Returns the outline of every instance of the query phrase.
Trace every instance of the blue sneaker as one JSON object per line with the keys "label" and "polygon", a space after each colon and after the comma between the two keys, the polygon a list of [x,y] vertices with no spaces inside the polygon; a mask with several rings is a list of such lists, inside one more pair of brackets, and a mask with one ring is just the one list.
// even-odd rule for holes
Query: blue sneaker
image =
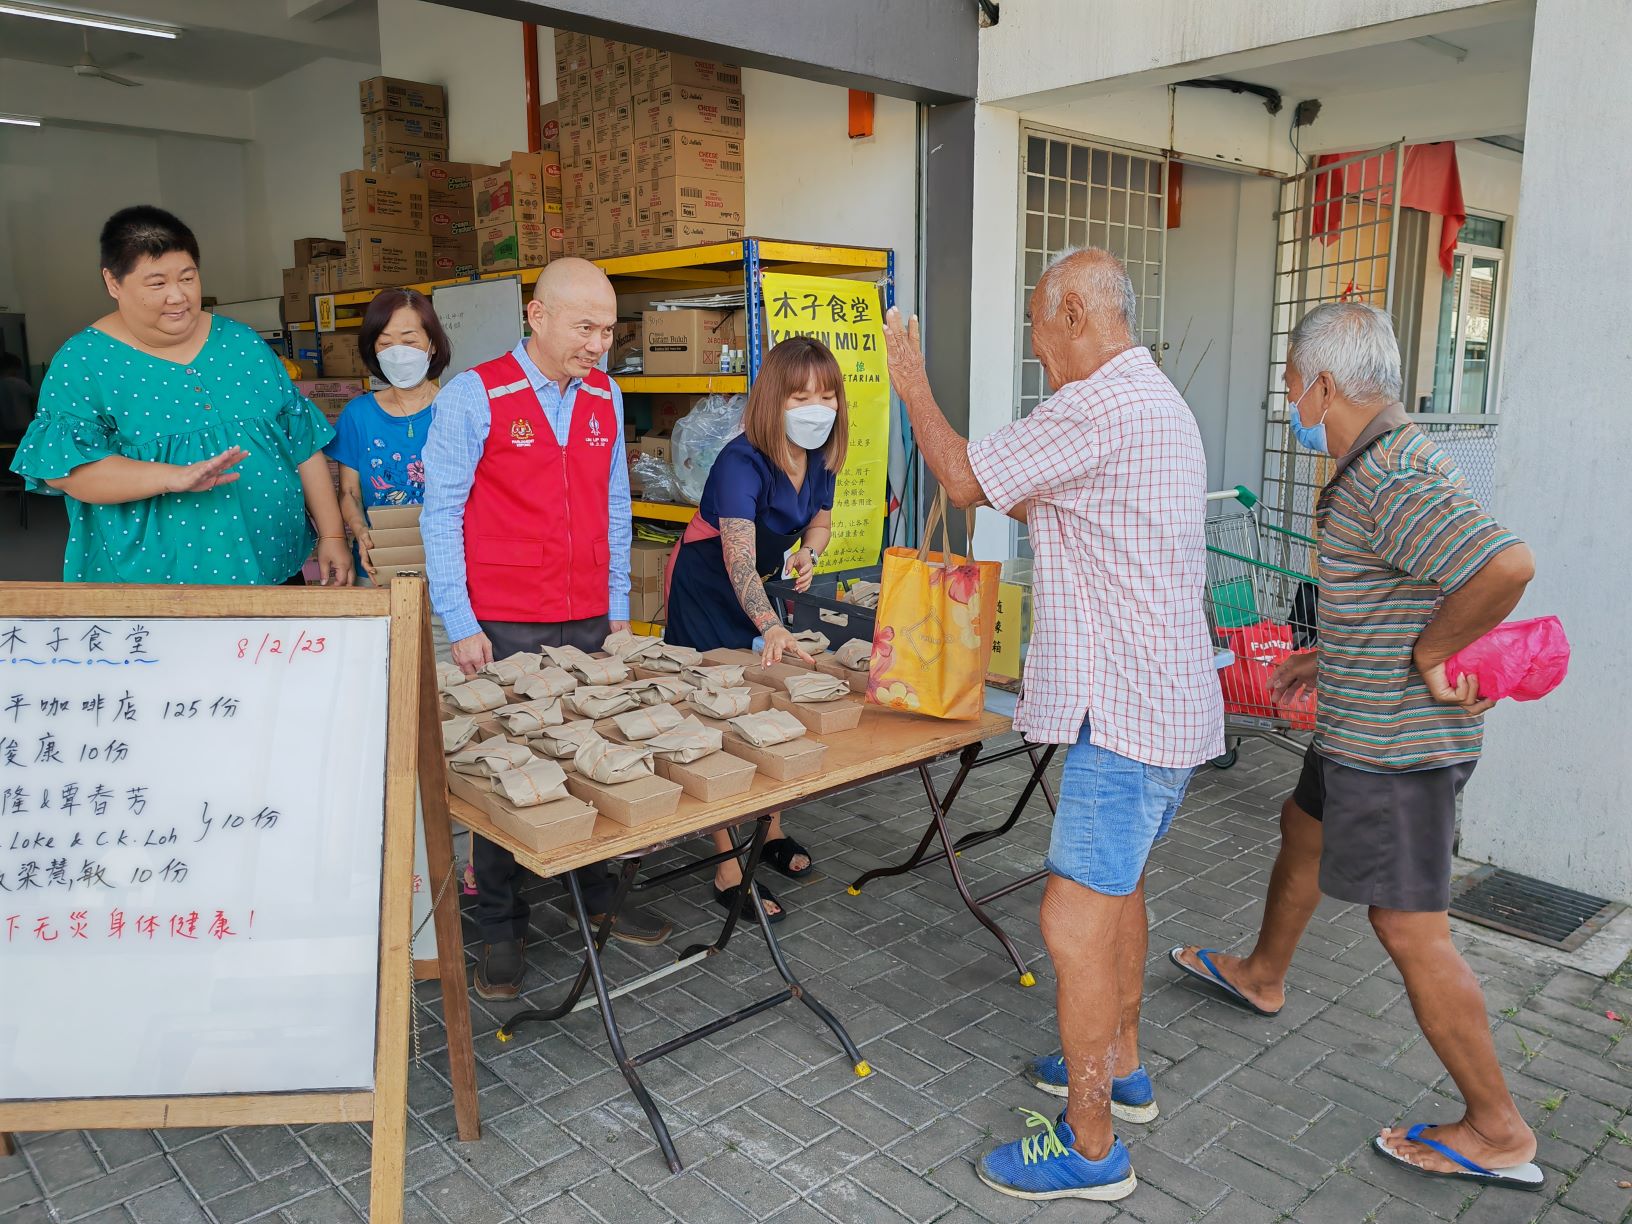
{"label": "blue sneaker", "polygon": [[[1113,1079],[1111,1107],[1113,1118],[1134,1123],[1150,1123],[1158,1117],[1159,1109],[1154,1099],[1153,1086],[1144,1066],[1140,1066],[1129,1075]],[[1068,1096],[1068,1077],[1063,1055],[1037,1057],[1028,1065],[1027,1074],[1032,1084],[1043,1091],[1063,1098]]]}
{"label": "blue sneaker", "polygon": [[976,1164],[977,1177],[992,1190],[1025,1200],[1080,1199],[1111,1202],[1128,1196],[1138,1186],[1128,1152],[1120,1139],[1114,1139],[1110,1151],[1101,1160],[1089,1160],[1073,1150],[1074,1135],[1062,1116],[1056,1123],[1033,1111],[1021,1110],[1029,1127],[1043,1130],[992,1150]]}

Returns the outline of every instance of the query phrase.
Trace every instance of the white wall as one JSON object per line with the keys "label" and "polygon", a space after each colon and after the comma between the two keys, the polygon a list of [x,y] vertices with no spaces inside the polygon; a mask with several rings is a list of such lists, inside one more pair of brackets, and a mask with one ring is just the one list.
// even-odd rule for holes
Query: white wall
{"label": "white wall", "polygon": [[357,82],[379,72],[374,66],[333,59],[316,60],[251,92],[255,136],[247,155],[248,264],[252,282],[245,296],[271,296],[281,293],[281,269],[292,262],[292,240],[302,237],[341,237],[339,179],[345,171],[360,167],[363,141],[361,116],[358,110]]}
{"label": "white wall", "polygon": [[[523,42],[521,23],[416,0],[379,0],[381,72],[390,75],[446,85],[449,99],[450,150],[455,159],[496,164],[527,145]],[[540,76],[547,82],[542,101],[553,97],[553,47],[540,56]]]}
{"label": "white wall", "polygon": [[1632,125],[1632,99],[1583,66],[1624,61],[1632,52],[1632,10],[1619,6],[1548,3],[1537,10],[1520,208],[1526,223],[1512,262],[1512,302],[1521,303],[1507,326],[1497,473],[1497,513],[1534,549],[1538,574],[1516,615],[1558,614],[1572,641],[1572,672],[1560,689],[1533,705],[1504,703],[1490,714],[1484,759],[1470,784],[1463,819],[1463,854],[1606,897],[1632,900],[1632,795],[1625,695],[1632,674],[1624,609],[1632,605],[1632,572],[1623,564],[1625,524],[1632,520],[1632,486],[1626,479],[1626,382],[1632,368],[1625,337],[1632,255],[1605,203],[1632,197],[1632,162],[1604,154],[1603,135]]}

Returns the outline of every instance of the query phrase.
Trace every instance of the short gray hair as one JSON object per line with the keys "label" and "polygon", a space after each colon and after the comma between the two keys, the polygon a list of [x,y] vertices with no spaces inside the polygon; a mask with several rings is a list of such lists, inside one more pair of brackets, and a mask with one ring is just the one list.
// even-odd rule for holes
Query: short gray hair
{"label": "short gray hair", "polygon": [[1137,301],[1133,285],[1122,262],[1109,252],[1100,248],[1066,248],[1055,255],[1048,263],[1037,283],[1044,315],[1051,319],[1060,309],[1067,288],[1075,288],[1091,313],[1120,316],[1130,340],[1137,336]]}
{"label": "short gray hair", "polygon": [[1339,396],[1360,404],[1400,401],[1402,393],[1401,356],[1390,315],[1375,306],[1358,303],[1325,303],[1310,310],[1295,327],[1289,341],[1288,363],[1296,370],[1305,388],[1323,372],[1331,373]]}

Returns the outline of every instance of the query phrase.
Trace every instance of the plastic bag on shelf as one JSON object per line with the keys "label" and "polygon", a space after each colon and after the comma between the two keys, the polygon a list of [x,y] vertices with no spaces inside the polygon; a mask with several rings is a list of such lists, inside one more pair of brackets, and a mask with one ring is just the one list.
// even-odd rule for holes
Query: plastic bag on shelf
{"label": "plastic bag on shelf", "polygon": [[708,475],[720,450],[741,431],[747,396],[740,394],[706,396],[685,416],[676,422],[672,430],[673,471],[682,497],[693,505],[699,503]]}
{"label": "plastic bag on shelf", "polygon": [[654,455],[642,453],[631,466],[631,482],[641,488],[643,498],[656,501],[677,502],[683,501],[681,491],[673,466],[668,462]]}

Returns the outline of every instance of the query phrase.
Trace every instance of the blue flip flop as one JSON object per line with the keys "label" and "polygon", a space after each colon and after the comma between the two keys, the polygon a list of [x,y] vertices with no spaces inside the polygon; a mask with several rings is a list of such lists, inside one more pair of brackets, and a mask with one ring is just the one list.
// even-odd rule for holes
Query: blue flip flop
{"label": "blue flip flop", "polygon": [[1209,954],[1216,954],[1219,949],[1198,949],[1198,956],[1207,972],[1202,972],[1184,963],[1180,958],[1184,945],[1172,947],[1168,954],[1169,960],[1187,975],[1205,983],[1221,988],[1229,1000],[1263,1017],[1275,1017],[1281,1009],[1267,1010],[1258,1006],[1223,977],[1211,960]]}
{"label": "blue flip flop", "polygon": [[1460,1166],[1461,1170],[1449,1172],[1425,1169],[1389,1150],[1378,1135],[1373,1140],[1373,1149],[1388,1161],[1422,1176],[1466,1181],[1525,1191],[1537,1191],[1543,1188],[1546,1179],[1543,1170],[1533,1162],[1497,1169],[1487,1169],[1468,1159],[1450,1147],[1425,1136],[1424,1132],[1435,1128],[1431,1124],[1417,1123],[1407,1130],[1406,1139],[1432,1149]]}

